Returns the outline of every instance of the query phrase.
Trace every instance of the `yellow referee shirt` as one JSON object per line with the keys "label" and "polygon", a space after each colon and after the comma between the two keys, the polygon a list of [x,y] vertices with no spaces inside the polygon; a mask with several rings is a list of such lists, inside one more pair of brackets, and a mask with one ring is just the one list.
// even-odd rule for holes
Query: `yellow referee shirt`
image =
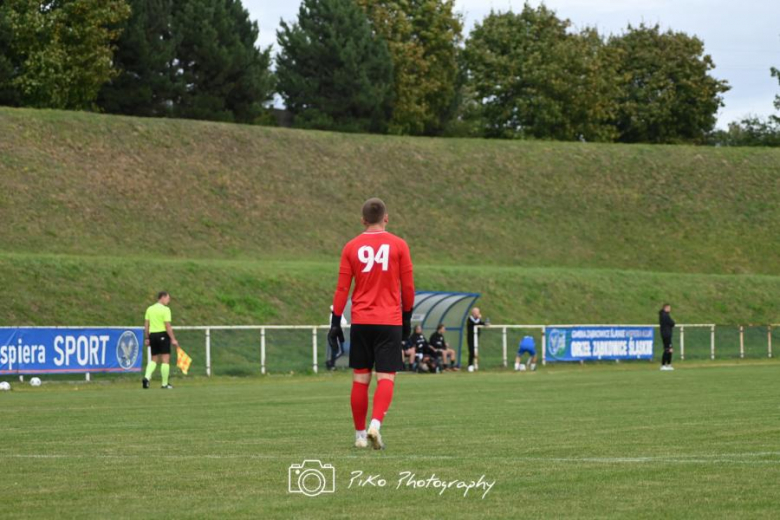
{"label": "yellow referee shirt", "polygon": [[148,307],[145,316],[145,320],[148,320],[150,324],[149,328],[149,332],[152,333],[166,332],[165,322],[171,322],[171,312],[170,308],[158,302]]}

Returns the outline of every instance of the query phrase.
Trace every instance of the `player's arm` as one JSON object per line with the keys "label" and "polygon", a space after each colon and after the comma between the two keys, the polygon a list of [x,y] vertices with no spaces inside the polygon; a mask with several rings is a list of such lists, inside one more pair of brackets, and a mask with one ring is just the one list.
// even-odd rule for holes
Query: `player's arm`
{"label": "player's arm", "polygon": [[171,342],[174,346],[178,346],[179,345],[177,340],[176,339],[170,322],[166,321],[165,323],[166,331],[169,336],[171,340]]}
{"label": "player's arm", "polygon": [[409,249],[405,241],[402,241],[401,254],[401,267],[400,271],[401,275],[402,307],[402,313],[403,337],[406,338],[411,334],[411,320],[415,297],[415,291],[413,271],[413,266]]}
{"label": "player's arm", "polygon": [[148,347],[150,343],[149,334],[150,323],[148,319],[147,318],[144,323],[144,345]]}
{"label": "player's arm", "polygon": [[334,294],[333,305],[333,310],[331,318],[331,327],[329,335],[338,339],[343,342],[344,338],[341,322],[344,310],[345,309],[353,277],[353,273],[349,257],[349,248],[345,246],[342,253],[336,290]]}

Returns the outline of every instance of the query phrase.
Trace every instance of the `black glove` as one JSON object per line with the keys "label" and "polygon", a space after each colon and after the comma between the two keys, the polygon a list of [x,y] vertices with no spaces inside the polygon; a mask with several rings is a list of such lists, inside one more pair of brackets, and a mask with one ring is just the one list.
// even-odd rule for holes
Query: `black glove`
{"label": "black glove", "polygon": [[337,340],[344,344],[345,339],[341,325],[342,316],[338,316],[332,313],[331,320],[331,327],[329,331],[328,336],[329,340],[333,341]]}
{"label": "black glove", "polygon": [[411,334],[411,325],[412,311],[402,312],[402,337],[404,341],[409,338]]}

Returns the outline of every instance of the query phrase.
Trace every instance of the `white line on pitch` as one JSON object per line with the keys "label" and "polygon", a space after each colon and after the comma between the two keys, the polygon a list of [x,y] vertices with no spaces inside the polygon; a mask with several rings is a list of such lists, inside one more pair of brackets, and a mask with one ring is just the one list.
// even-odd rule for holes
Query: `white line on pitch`
{"label": "white line on pitch", "polygon": [[[587,463],[616,464],[650,464],[654,463],[689,464],[731,464],[780,465],[780,460],[757,460],[750,457],[773,456],[780,455],[780,452],[759,452],[757,453],[709,455],[673,457],[509,457],[460,456],[412,455],[382,455],[373,460],[451,460],[455,461],[474,460],[493,460],[509,462],[532,462]],[[291,455],[287,456],[256,454],[207,454],[205,455],[158,455],[157,458],[176,460],[193,460],[214,459],[218,460],[249,459],[295,461],[301,456]],[[0,454],[0,459],[100,459],[137,460],[141,455],[90,454]],[[319,456],[320,459],[346,459],[369,460],[365,455],[334,455]]]}

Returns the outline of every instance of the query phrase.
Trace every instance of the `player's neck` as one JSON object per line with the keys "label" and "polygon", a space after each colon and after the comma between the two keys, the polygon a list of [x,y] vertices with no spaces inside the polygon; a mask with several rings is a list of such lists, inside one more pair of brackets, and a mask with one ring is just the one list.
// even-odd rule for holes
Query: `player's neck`
{"label": "player's neck", "polygon": [[386,227],[385,224],[373,224],[365,227],[365,232],[369,233],[374,232],[384,232]]}

